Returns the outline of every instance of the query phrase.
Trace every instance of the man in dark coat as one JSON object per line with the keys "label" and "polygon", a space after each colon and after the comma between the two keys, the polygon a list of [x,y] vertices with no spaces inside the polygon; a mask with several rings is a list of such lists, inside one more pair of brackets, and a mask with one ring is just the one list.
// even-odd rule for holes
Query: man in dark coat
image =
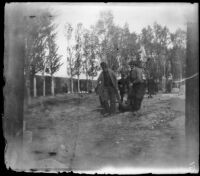
{"label": "man in dark coat", "polygon": [[131,62],[130,65],[132,69],[131,69],[129,77],[129,82],[131,89],[130,88],[131,92],[131,104],[130,104],[133,111],[138,111],[140,109],[141,105],[145,92],[145,88],[143,79],[142,75],[143,75],[142,69],[139,66],[139,64],[136,60],[135,62]]}
{"label": "man in dark coat", "polygon": [[103,70],[100,74],[98,79],[97,80],[98,87],[98,91],[97,91],[103,104],[105,112],[104,111],[104,115],[107,115],[112,114],[116,112],[116,98],[120,103],[120,96],[118,92],[118,84],[117,79],[115,74],[112,70],[108,68],[106,63],[104,62],[102,62],[101,65],[102,70]]}
{"label": "man in dark coat", "polygon": [[155,64],[152,58],[148,58],[147,60],[146,67],[147,82],[148,94],[148,98],[152,98],[152,95],[155,94],[155,84],[156,86],[155,79]]}
{"label": "man in dark coat", "polygon": [[128,106],[120,105],[119,110],[122,111],[137,111],[140,109],[143,98],[145,94],[145,86],[143,78],[143,72],[139,65],[138,61],[131,61],[129,64],[131,68],[128,78],[129,84],[128,101]]}

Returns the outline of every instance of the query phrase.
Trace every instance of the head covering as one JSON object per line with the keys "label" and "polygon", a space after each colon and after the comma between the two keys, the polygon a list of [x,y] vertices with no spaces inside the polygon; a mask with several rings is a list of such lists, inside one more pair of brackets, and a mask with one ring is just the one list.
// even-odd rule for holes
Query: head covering
{"label": "head covering", "polygon": [[107,66],[106,62],[102,62],[100,63],[101,67],[107,67]]}

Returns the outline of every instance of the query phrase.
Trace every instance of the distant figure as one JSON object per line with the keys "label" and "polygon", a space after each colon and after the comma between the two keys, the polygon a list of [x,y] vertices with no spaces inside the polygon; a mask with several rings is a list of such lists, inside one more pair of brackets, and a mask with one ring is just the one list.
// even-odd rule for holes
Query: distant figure
{"label": "distant figure", "polygon": [[159,89],[159,86],[158,88],[159,84],[159,79],[157,77],[155,80],[155,94],[158,93]]}
{"label": "distant figure", "polygon": [[68,86],[66,82],[62,87],[62,91],[65,93],[68,93]]}
{"label": "distant figure", "polygon": [[162,79],[162,91],[165,92],[166,90],[166,78],[163,74]]}
{"label": "distant figure", "polygon": [[121,99],[121,103],[123,103],[123,99],[126,92],[127,86],[127,80],[125,78],[125,74],[123,73],[121,73],[121,78],[118,82],[118,86],[120,94]]}
{"label": "distant figure", "polygon": [[154,80],[152,76],[150,76],[147,81],[148,93],[148,98],[152,98],[152,96],[154,93],[155,88],[155,84]]}
{"label": "distant figure", "polygon": [[108,68],[106,63],[104,62],[102,62],[101,65],[102,70],[103,70],[100,74],[98,79],[97,80],[98,89],[98,93],[100,97],[100,101],[102,102],[104,109],[103,115],[108,115],[112,114],[116,112],[116,98],[120,103],[120,96],[118,92],[118,86],[117,79],[115,74],[112,70]]}
{"label": "distant figure", "polygon": [[148,94],[148,98],[152,98],[152,95],[156,94],[155,93],[155,78],[154,80],[155,76],[155,66],[154,62],[152,58],[148,58],[147,60],[146,67],[147,83]]}
{"label": "distant figure", "polygon": [[167,78],[166,92],[169,93],[171,93],[172,87],[172,78],[173,80],[172,75],[170,72]]}

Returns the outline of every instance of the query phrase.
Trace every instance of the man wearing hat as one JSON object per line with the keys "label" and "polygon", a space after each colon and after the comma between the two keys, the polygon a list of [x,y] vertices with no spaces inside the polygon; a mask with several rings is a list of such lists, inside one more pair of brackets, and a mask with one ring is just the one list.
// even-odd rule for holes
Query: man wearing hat
{"label": "man wearing hat", "polygon": [[120,103],[120,97],[118,91],[118,82],[115,74],[112,70],[108,68],[107,64],[104,62],[103,62],[99,65],[101,65],[102,71],[100,74],[98,79],[97,80],[97,84],[99,88],[98,91],[98,93],[103,103],[104,109],[104,115],[107,115],[112,114],[116,112],[116,98]]}
{"label": "man wearing hat", "polygon": [[134,111],[138,111],[140,109],[143,98],[145,93],[145,89],[143,77],[143,72],[141,68],[139,66],[139,62],[135,60],[133,60],[129,62],[129,65],[131,69],[128,77],[129,85],[128,95],[128,99],[129,105],[126,107],[121,106],[120,109],[121,111],[125,111],[129,110]]}

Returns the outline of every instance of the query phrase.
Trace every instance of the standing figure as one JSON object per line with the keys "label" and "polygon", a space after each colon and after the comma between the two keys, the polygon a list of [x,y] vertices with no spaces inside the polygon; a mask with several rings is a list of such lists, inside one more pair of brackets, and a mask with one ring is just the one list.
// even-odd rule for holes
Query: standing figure
{"label": "standing figure", "polygon": [[101,63],[102,72],[101,72],[97,81],[97,83],[99,87],[98,93],[99,95],[104,108],[104,110],[103,114],[106,115],[112,114],[116,112],[116,98],[120,103],[120,97],[118,91],[118,84],[117,79],[115,74],[112,70],[108,68],[106,63],[104,62]]}
{"label": "standing figure", "polygon": [[143,98],[145,94],[145,83],[143,79],[143,72],[141,68],[139,67],[139,63],[136,61],[131,61],[129,64],[131,69],[128,78],[129,85],[128,94],[128,106],[121,105],[119,106],[119,110],[123,112],[126,111],[137,111],[140,109]]}
{"label": "standing figure", "polygon": [[169,93],[171,93],[172,87],[172,75],[170,72],[167,78],[166,92]]}
{"label": "standing figure", "polygon": [[132,110],[134,111],[138,111],[140,109],[143,98],[145,94],[145,89],[143,77],[143,72],[141,68],[139,67],[139,63],[138,61],[134,61],[130,63],[131,70],[129,76],[130,95],[130,105]]}
{"label": "standing figure", "polygon": [[162,79],[162,91],[165,92],[166,92],[166,78],[163,74]]}
{"label": "standing figure", "polygon": [[149,76],[147,81],[148,93],[148,98],[152,98],[152,96],[154,93],[155,84],[154,80],[152,76],[151,76],[150,77]]}
{"label": "standing figure", "polygon": [[148,98],[152,98],[152,95],[155,94],[155,78],[154,80],[155,76],[155,64],[152,58],[148,58],[147,60],[146,67],[147,83],[148,94]]}
{"label": "standing figure", "polygon": [[127,80],[125,78],[125,74],[123,73],[121,73],[121,78],[118,82],[118,86],[120,94],[121,99],[121,103],[123,103],[123,99],[126,92],[127,86]]}

